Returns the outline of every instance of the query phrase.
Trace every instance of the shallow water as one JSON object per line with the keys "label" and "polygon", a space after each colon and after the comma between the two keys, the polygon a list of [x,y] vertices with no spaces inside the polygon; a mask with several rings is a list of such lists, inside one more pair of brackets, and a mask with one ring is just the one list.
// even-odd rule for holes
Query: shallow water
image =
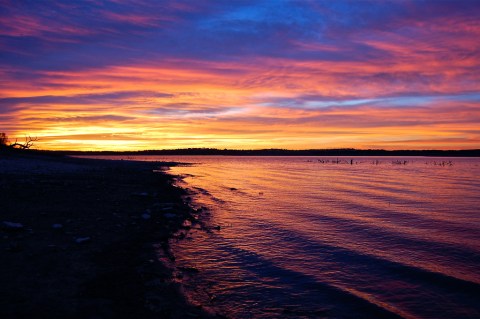
{"label": "shallow water", "polygon": [[209,211],[202,216],[209,226],[221,226],[207,231],[194,227],[187,235],[187,240],[171,241],[180,267],[197,268],[198,272],[184,272],[183,282],[190,299],[230,318],[365,318],[392,317],[417,318],[480,318],[480,162],[479,158],[364,158],[338,158],[318,157],[220,157],[192,156],[167,158],[196,164],[172,168],[170,173],[182,176],[179,185],[193,191],[194,205],[207,207]]}

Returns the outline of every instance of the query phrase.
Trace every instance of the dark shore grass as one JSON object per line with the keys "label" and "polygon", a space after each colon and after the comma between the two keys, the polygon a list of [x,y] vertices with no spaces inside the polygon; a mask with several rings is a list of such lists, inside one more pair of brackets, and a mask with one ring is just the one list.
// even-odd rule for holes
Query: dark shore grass
{"label": "dark shore grass", "polygon": [[[184,220],[193,218],[195,212],[183,201],[184,191],[173,186],[171,177],[161,172],[154,172],[161,164],[123,161],[106,161],[39,155],[26,152],[0,152],[0,318],[213,318],[198,305],[194,306],[186,301],[179,286],[172,277],[172,270],[166,264],[159,261],[159,255],[175,258],[169,253],[168,240],[181,227]],[[19,230],[5,222],[23,225]]]}

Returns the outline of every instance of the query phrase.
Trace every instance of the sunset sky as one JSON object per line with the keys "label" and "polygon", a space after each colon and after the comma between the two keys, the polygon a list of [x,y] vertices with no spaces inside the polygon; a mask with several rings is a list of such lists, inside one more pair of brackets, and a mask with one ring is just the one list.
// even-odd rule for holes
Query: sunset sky
{"label": "sunset sky", "polygon": [[83,150],[129,150],[207,147],[242,149],[278,148],[298,149],[315,148],[462,149],[480,148],[480,1],[230,1],[142,1],[138,0],[86,1],[42,1],[0,0],[0,131],[11,137],[38,136],[37,148]]}

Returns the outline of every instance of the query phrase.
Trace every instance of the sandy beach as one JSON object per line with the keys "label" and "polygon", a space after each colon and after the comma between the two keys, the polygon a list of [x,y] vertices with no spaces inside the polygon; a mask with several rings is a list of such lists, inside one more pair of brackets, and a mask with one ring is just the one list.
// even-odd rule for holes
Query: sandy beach
{"label": "sandy beach", "polygon": [[108,161],[48,156],[32,153],[2,152],[0,159],[0,318],[211,318],[199,305],[194,306],[187,303],[173,277],[171,268],[160,260],[175,259],[169,252],[168,241],[187,219],[193,220],[195,212],[183,201],[184,191],[171,185],[171,177],[158,170],[162,164],[122,161]]}

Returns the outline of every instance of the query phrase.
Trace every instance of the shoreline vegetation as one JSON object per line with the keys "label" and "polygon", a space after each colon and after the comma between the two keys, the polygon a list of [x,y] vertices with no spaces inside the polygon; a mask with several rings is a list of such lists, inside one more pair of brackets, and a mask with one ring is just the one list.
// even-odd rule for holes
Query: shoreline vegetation
{"label": "shoreline vegetation", "polygon": [[187,148],[183,149],[152,150],[132,151],[36,151],[50,154],[73,155],[141,155],[210,155],[233,156],[419,156],[442,157],[480,157],[480,149],[458,150],[394,150],[372,149],[355,149],[351,148],[331,149],[314,149],[298,150],[276,149],[243,150],[227,149],[204,148]]}
{"label": "shoreline vegetation", "polygon": [[189,207],[186,191],[173,185],[173,177],[160,170],[160,166],[171,166],[175,163],[120,161],[110,161],[67,157],[54,153],[14,150],[0,150],[0,318],[216,318],[200,305],[193,305],[187,301],[175,276],[174,258],[168,244],[187,219],[193,223],[201,212]]}

